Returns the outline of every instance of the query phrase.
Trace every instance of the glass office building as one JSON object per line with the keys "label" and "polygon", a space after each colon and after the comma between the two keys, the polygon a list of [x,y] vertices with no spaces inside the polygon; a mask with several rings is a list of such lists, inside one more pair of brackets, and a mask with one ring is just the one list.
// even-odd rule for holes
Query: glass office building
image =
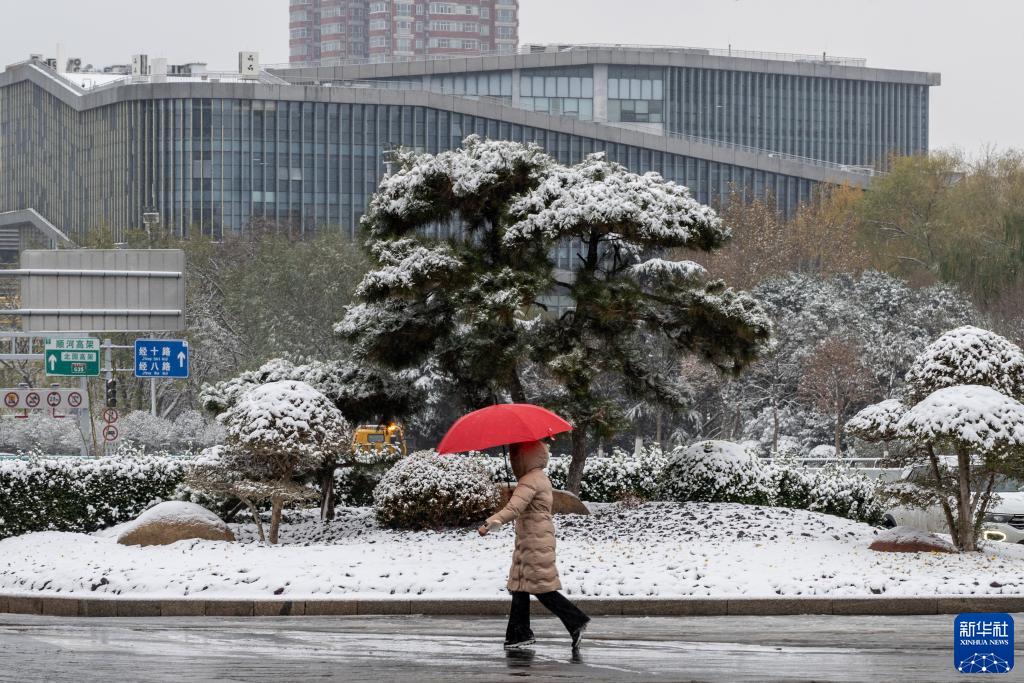
{"label": "glass office building", "polygon": [[786,213],[809,199],[816,184],[845,182],[864,187],[889,153],[908,154],[927,150],[927,88],[936,75],[886,71],[888,82],[867,68],[778,62],[776,68],[803,70],[809,75],[771,73],[742,69],[729,57],[718,70],[709,62],[690,75],[686,67],[659,63],[662,53],[596,49],[398,64],[280,70],[257,81],[206,76],[155,82],[143,76],[90,85],[31,60],[0,72],[0,211],[33,207],[74,239],[92,227],[106,226],[118,231],[140,227],[144,212],[159,212],[163,224],[181,236],[204,235],[216,238],[243,231],[256,218],[278,222],[301,234],[333,229],[355,237],[361,215],[387,167],[389,150],[401,145],[432,153],[454,148],[469,134],[539,144],[562,163],[572,163],[597,150],[637,172],[655,171],[690,188],[699,201],[715,204],[735,190],[747,197],[769,197]]}

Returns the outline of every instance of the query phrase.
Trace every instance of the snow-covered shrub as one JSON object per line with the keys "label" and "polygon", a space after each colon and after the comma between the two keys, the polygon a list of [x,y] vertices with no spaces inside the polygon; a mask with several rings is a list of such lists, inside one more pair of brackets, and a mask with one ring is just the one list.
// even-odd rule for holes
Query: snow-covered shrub
{"label": "snow-covered shrub", "polygon": [[29,457],[22,459],[0,461],[0,538],[45,530],[88,532],[130,520],[155,502],[170,499],[183,476],[185,460],[158,455],[145,455],[135,449],[123,448],[110,457],[91,459],[72,457]]}
{"label": "snow-covered shrub", "polygon": [[814,460],[831,460],[837,457],[835,445],[820,444],[813,447],[807,454],[807,459]]}
{"label": "snow-covered shrub", "polygon": [[[654,498],[657,494],[660,477],[668,458],[657,445],[651,445],[631,454],[617,448],[608,456],[590,456],[585,463],[580,492],[580,499],[595,502],[616,502],[627,497],[645,499]],[[564,488],[571,459],[567,455],[551,458],[547,472],[554,488]]]}
{"label": "snow-covered shrub", "polygon": [[355,465],[342,467],[335,471],[334,476],[335,502],[345,506],[360,507],[371,506],[373,502],[373,491],[387,472],[402,456],[398,448],[392,447],[379,451],[370,448],[354,453]]}
{"label": "snow-covered shrub", "polygon": [[373,493],[374,511],[379,522],[384,526],[407,529],[425,529],[467,525],[482,521],[499,503],[498,493],[488,470],[478,458],[455,455],[438,455],[432,451],[420,451],[398,461],[383,477]]}
{"label": "snow-covered shrub", "polygon": [[878,483],[848,467],[837,464],[832,464],[815,471],[811,483],[811,499],[805,509],[852,519],[874,525],[881,524],[885,510],[878,495]]}
{"label": "snow-covered shrub", "polygon": [[672,501],[731,502],[765,505],[772,501],[771,479],[761,462],[747,450],[735,443],[711,440],[697,443],[686,448],[675,449],[670,455],[662,474],[660,488],[663,499]]}
{"label": "snow-covered shrub", "polygon": [[767,467],[767,471],[771,482],[772,498],[772,504],[776,506],[798,509],[809,509],[814,496],[814,481],[808,469],[790,457],[773,459]]}

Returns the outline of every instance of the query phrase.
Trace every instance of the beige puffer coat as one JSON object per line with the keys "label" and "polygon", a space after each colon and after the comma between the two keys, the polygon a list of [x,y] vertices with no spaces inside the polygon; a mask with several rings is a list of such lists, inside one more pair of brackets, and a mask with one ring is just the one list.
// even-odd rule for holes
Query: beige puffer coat
{"label": "beige puffer coat", "polygon": [[515,520],[515,547],[507,585],[509,591],[539,594],[559,590],[561,586],[556,566],[555,535],[552,519],[553,499],[552,486],[544,470],[548,462],[548,453],[544,445],[539,443],[524,447],[518,455],[512,459],[512,469],[517,478],[517,485],[505,507],[487,520],[488,524],[504,524]]}

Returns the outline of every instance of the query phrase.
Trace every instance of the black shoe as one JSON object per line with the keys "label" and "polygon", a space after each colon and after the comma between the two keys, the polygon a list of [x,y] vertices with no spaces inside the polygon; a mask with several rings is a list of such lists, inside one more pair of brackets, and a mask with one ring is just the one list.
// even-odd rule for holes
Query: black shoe
{"label": "black shoe", "polygon": [[570,633],[572,641],[572,652],[578,652],[583,636],[584,632],[587,628],[589,622],[588,622],[575,629]]}
{"label": "black shoe", "polygon": [[507,640],[504,644],[504,650],[511,650],[522,649],[528,647],[536,642],[534,637],[530,637],[525,639],[512,642]]}

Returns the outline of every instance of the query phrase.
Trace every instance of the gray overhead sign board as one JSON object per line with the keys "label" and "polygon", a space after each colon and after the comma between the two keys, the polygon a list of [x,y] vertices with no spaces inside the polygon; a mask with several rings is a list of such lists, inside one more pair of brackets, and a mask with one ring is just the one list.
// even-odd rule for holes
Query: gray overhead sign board
{"label": "gray overhead sign board", "polygon": [[23,331],[65,331],[174,331],[185,329],[185,256],[183,251],[170,249],[137,250],[106,250],[67,249],[63,250],[26,250],[22,252],[20,270],[3,273],[21,278],[21,309],[9,312],[21,315]]}

